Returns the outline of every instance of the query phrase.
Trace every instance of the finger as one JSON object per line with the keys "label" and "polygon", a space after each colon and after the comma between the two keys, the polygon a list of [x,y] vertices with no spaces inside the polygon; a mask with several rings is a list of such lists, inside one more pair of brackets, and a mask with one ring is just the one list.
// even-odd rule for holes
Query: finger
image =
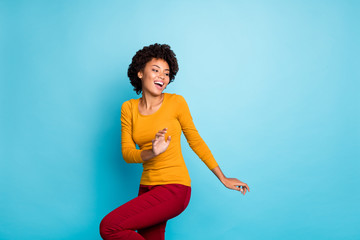
{"label": "finger", "polygon": [[243,187],[247,187],[245,188],[249,189],[248,185],[245,183],[241,182],[241,184],[239,184]]}
{"label": "finger", "polygon": [[161,137],[155,137],[157,138],[153,139],[153,144],[156,144],[161,141]]}
{"label": "finger", "polygon": [[171,136],[168,136],[167,141],[170,141],[171,140]]}
{"label": "finger", "polygon": [[244,196],[245,194],[245,190],[242,186],[241,188],[241,192]]}
{"label": "finger", "polygon": [[248,185],[246,183],[246,187],[250,193],[250,189]]}
{"label": "finger", "polygon": [[166,134],[158,133],[157,132],[156,137],[160,138],[159,137],[165,136],[164,135]]}

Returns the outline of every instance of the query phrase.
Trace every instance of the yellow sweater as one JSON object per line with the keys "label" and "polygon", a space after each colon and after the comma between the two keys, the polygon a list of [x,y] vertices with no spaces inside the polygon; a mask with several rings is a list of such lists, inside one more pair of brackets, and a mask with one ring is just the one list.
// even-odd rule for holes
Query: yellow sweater
{"label": "yellow sweater", "polygon": [[[168,93],[164,93],[164,99],[159,109],[154,113],[150,115],[141,115],[138,109],[139,99],[131,99],[123,103],[121,110],[122,140],[122,152],[124,160],[128,163],[143,163],[143,171],[140,184],[147,185],[161,185],[175,183],[191,186],[191,181],[181,150],[181,132],[183,132],[191,148],[206,165],[210,170],[218,166],[210,150],[199,134],[193,122],[189,108],[184,98],[180,95]],[[143,161],[140,154],[142,150],[152,149],[152,140],[157,132],[168,127],[165,139],[170,135],[171,139],[169,146],[163,153],[147,161]],[[136,148],[135,142],[139,146],[140,150]]]}

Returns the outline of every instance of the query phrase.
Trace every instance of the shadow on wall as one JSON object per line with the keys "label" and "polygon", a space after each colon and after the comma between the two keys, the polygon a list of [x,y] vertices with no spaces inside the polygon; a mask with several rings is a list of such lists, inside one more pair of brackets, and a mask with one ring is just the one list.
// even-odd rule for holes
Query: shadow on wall
{"label": "shadow on wall", "polygon": [[98,129],[98,135],[96,138],[94,149],[95,185],[95,211],[96,220],[99,224],[103,217],[111,211],[128,201],[136,197],[138,192],[142,169],[140,164],[127,164],[122,157],[121,148],[121,109],[122,103],[132,98],[137,98],[134,91],[132,91],[132,87],[127,80],[117,80],[112,81],[108,81],[112,84],[107,85],[105,89],[98,91],[101,94],[98,109],[99,118]]}

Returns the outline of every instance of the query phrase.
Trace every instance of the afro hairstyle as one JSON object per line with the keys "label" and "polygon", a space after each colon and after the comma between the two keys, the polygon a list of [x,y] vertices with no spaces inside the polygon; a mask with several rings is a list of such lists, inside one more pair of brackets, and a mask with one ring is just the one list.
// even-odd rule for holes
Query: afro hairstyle
{"label": "afro hairstyle", "polygon": [[132,85],[134,89],[138,95],[142,92],[142,84],[141,80],[138,76],[138,72],[144,70],[146,63],[152,60],[153,58],[165,60],[168,64],[170,68],[170,72],[169,77],[170,79],[169,84],[174,81],[175,76],[179,69],[177,59],[175,53],[171,49],[169,45],[165,44],[160,44],[156,43],[151,45],[143,47],[143,49],[137,51],[135,55],[133,56],[132,61],[128,69],[128,76]]}

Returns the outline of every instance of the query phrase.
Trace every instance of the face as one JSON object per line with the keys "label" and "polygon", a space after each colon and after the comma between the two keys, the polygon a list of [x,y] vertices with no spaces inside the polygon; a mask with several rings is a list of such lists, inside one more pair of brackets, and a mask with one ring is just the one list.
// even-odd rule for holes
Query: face
{"label": "face", "polygon": [[166,87],[169,83],[170,79],[170,69],[168,64],[165,60],[153,58],[152,60],[146,63],[145,68],[141,71],[138,72],[138,77],[141,79],[142,83],[142,89],[143,93],[147,92],[155,96],[161,95],[162,92]]}

